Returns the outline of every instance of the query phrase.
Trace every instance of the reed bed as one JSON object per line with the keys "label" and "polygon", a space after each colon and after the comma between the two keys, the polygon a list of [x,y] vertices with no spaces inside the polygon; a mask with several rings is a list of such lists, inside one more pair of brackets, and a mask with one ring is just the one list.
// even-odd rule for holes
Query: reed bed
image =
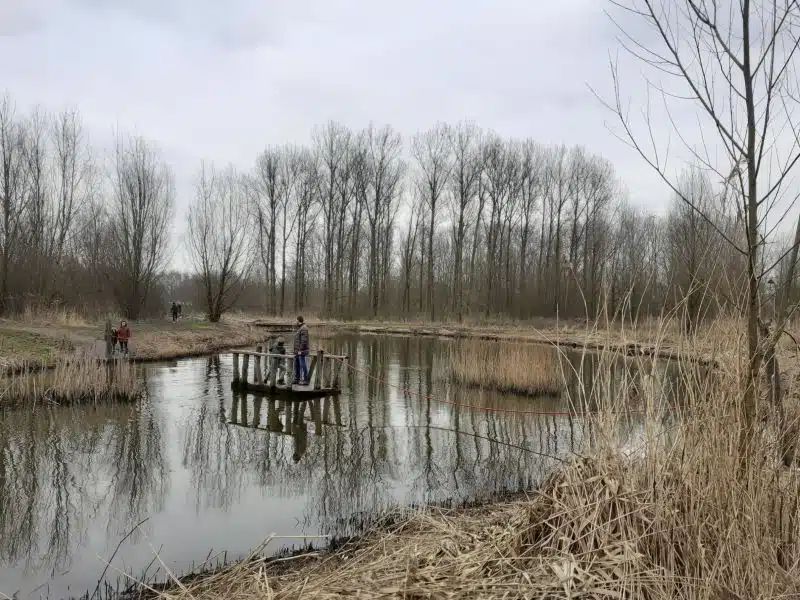
{"label": "reed bed", "polygon": [[558,350],[552,346],[536,344],[493,342],[472,340],[459,342],[451,351],[449,358],[450,373],[453,380],[461,384],[500,391],[531,395],[557,395],[562,392],[564,379],[559,363]]}
{"label": "reed bed", "polygon": [[45,402],[61,404],[97,403],[107,401],[126,401],[135,400],[143,394],[143,386],[134,366],[130,361],[122,360],[105,363],[101,361],[89,359],[67,359],[57,361],[54,368],[0,379],[0,405],[30,404],[36,402]]}
{"label": "reed bed", "polygon": [[[720,367],[710,375],[691,363],[680,367],[683,395],[679,407],[668,407],[660,390],[642,399],[643,415],[626,414],[627,391],[623,388],[593,416],[592,448],[554,473],[526,498],[467,509],[441,510],[431,508],[395,514],[363,537],[332,552],[285,559],[265,558],[266,544],[236,566],[174,585],[167,591],[153,592],[162,600],[233,600],[307,598],[546,598],[734,600],[799,597],[800,585],[800,471],[784,467],[775,418],[765,405],[746,457],[737,454],[741,396],[739,364]],[[625,420],[637,422],[641,432],[634,444],[619,445],[616,433]],[[590,385],[581,403],[598,403],[591,395],[602,386]],[[639,358],[645,372],[656,373],[652,359]],[[609,365],[620,357],[605,352],[599,359]],[[789,417],[795,432],[800,412],[793,408]],[[789,381],[788,397],[798,398],[796,386]]]}

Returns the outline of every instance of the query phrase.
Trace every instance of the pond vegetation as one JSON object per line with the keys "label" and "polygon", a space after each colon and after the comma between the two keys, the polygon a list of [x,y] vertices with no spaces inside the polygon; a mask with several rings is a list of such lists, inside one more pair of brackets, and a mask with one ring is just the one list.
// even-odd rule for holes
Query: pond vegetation
{"label": "pond vegetation", "polygon": [[560,366],[557,348],[548,345],[506,342],[492,342],[477,340],[470,340],[457,344],[450,353],[450,372],[453,380],[459,383],[486,389],[530,395],[557,395],[562,392],[564,385],[564,375]]}
{"label": "pond vegetation", "polygon": [[144,391],[141,379],[134,364],[127,360],[104,361],[77,359],[59,359],[52,369],[39,370],[22,375],[4,377],[0,379],[0,405],[33,404],[43,402],[58,404],[93,404],[112,401],[131,401],[141,397]]}

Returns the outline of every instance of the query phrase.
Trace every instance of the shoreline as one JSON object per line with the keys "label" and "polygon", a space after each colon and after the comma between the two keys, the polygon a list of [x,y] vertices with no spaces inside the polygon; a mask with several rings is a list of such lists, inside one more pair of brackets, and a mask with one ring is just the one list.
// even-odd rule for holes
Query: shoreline
{"label": "shoreline", "polygon": [[[610,328],[605,330],[579,322],[543,320],[512,325],[461,324],[413,322],[347,321],[308,319],[313,338],[315,329],[323,330],[322,339],[333,333],[482,340],[496,342],[541,344],[573,349],[584,349],[597,352],[608,351],[631,357],[648,356],[666,360],[690,361],[705,366],[718,367],[720,363],[712,331],[706,341],[700,333],[694,340],[688,340],[678,332],[665,332],[649,324],[638,328]],[[293,321],[276,317],[261,318],[242,316],[232,316],[216,324],[190,317],[176,323],[166,320],[152,320],[133,323],[132,363],[148,363],[203,356],[265,341],[273,334],[293,331]],[[103,359],[102,353],[95,348],[102,344],[102,327],[100,323],[63,324],[46,322],[30,323],[2,318],[0,328],[0,375],[11,376],[52,368],[59,360],[82,356]]]}
{"label": "shoreline", "polygon": [[[649,328],[636,328],[625,331],[609,330],[600,331],[597,327],[590,328],[575,322],[550,322],[540,327],[524,323],[514,326],[478,325],[463,325],[419,323],[320,320],[310,320],[306,323],[312,328],[317,327],[334,331],[364,335],[386,335],[402,337],[430,337],[452,339],[470,339],[499,342],[513,342],[541,344],[573,349],[585,349],[593,351],[609,351],[630,356],[651,356],[659,359],[689,361],[705,366],[718,367],[718,360],[710,350],[706,353],[689,352],[674,348],[677,343],[670,338],[664,338],[659,344],[644,340],[641,334],[659,337],[660,331]],[[292,323],[272,317],[252,320],[253,325],[275,333],[291,331]],[[679,339],[678,345],[687,341],[676,335]]]}

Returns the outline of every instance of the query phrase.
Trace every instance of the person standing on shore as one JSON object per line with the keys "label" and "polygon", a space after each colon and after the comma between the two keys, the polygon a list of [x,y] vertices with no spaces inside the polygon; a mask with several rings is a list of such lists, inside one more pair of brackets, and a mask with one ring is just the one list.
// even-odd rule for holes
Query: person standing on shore
{"label": "person standing on shore", "polygon": [[297,316],[297,329],[294,336],[295,371],[294,382],[301,385],[308,385],[308,368],[306,362],[306,358],[309,352],[309,332],[302,316]]}
{"label": "person standing on shore", "polygon": [[131,331],[128,325],[127,321],[122,320],[120,326],[117,331],[118,340],[120,347],[120,351],[126,355],[128,354],[128,343],[131,336]]}
{"label": "person standing on shore", "polygon": [[171,307],[171,312],[172,320],[173,322],[177,321],[179,313],[178,306],[173,300]]}

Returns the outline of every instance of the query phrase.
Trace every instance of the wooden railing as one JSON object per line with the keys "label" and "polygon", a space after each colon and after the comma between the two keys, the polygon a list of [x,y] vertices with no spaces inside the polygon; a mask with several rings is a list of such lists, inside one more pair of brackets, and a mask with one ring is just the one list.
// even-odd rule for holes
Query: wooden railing
{"label": "wooden railing", "polygon": [[[308,367],[308,386],[292,385],[295,369],[295,356],[291,354],[283,354],[263,352],[260,346],[254,351],[233,351],[233,388],[256,391],[289,390],[296,392],[340,392],[342,367],[349,357],[343,355],[327,354],[323,349],[309,354],[310,360]],[[281,365],[283,369],[284,383],[280,383],[277,374]],[[253,373],[251,382],[250,369],[251,358],[253,365]],[[265,379],[265,367],[269,369]]]}

